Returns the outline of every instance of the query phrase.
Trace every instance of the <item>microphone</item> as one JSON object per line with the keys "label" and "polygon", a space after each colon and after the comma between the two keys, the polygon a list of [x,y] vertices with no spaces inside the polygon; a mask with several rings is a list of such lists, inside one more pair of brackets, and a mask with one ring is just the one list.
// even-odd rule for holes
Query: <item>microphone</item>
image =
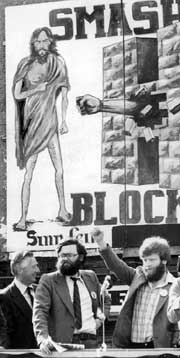
{"label": "microphone", "polygon": [[118,279],[117,275],[112,271],[110,271],[109,275],[106,275],[102,285],[101,288],[101,296],[105,291],[106,289],[110,289],[117,281]]}
{"label": "microphone", "polygon": [[111,277],[112,276],[109,275],[105,276],[105,278],[101,287],[100,294],[102,295],[105,291],[106,289],[110,288],[111,281]]}

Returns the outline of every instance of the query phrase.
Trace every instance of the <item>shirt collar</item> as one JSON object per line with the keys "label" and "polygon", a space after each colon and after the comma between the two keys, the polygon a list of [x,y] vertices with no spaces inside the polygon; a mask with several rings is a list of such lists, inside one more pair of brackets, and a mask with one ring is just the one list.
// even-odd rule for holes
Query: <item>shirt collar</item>
{"label": "shirt collar", "polygon": [[168,270],[167,272],[167,285],[169,283],[173,283],[176,279]]}
{"label": "shirt collar", "polygon": [[27,286],[25,285],[20,281],[16,278],[15,277],[14,281],[17,288],[18,288],[22,295],[24,295],[27,288]]}
{"label": "shirt collar", "polygon": [[69,276],[65,276],[67,282],[72,279],[70,278],[73,277],[77,278],[81,281],[83,281],[82,277],[79,271],[77,274]]}
{"label": "shirt collar", "polygon": [[[159,288],[161,288],[168,285],[168,283],[172,283],[174,281],[174,277],[172,275],[169,271],[167,271],[165,277],[164,277],[160,280],[159,281],[157,285],[157,286],[154,287],[154,289]],[[148,282],[148,285],[152,288],[153,288],[152,284],[150,283],[152,282]]]}

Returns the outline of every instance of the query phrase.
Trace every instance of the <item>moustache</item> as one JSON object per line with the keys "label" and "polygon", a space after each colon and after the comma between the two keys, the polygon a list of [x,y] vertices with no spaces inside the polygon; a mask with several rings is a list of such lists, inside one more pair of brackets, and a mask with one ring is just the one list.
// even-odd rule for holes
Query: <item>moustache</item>
{"label": "moustache", "polygon": [[42,48],[38,49],[38,52],[42,51],[42,50],[46,52],[49,51],[45,48]]}

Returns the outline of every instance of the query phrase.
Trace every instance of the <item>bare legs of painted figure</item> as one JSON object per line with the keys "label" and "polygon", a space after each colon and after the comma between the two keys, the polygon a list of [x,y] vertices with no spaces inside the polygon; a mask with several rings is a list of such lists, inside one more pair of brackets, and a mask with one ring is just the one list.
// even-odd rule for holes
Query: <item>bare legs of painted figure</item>
{"label": "bare legs of painted figure", "polygon": [[[62,158],[59,140],[57,134],[55,134],[50,141],[48,147],[49,154],[55,170],[55,183],[57,191],[59,204],[59,209],[58,213],[57,220],[61,222],[67,222],[71,220],[71,216],[66,209],[65,203],[64,188],[63,171]],[[32,181],[33,174],[37,160],[38,154],[31,157],[28,161],[26,166],[26,170],[23,183],[21,197],[21,203],[22,209],[21,217],[19,221],[16,225],[16,230],[26,230],[26,221],[28,210],[30,198],[31,181]]]}

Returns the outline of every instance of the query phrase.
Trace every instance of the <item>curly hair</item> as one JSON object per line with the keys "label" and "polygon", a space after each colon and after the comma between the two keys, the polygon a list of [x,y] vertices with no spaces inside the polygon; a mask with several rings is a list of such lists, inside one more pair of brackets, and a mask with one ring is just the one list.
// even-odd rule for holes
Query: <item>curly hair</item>
{"label": "curly hair", "polygon": [[168,264],[168,262],[170,262],[171,255],[170,252],[170,247],[167,240],[159,236],[154,236],[145,239],[140,247],[139,252],[140,259],[153,254],[158,254],[161,260],[166,260]]}
{"label": "curly hair", "polygon": [[84,245],[83,245],[76,239],[69,239],[65,240],[58,245],[57,250],[57,252],[58,256],[63,246],[76,245],[77,249],[78,256],[79,255],[83,255],[83,259],[82,263],[84,263],[87,253],[87,252]]}

